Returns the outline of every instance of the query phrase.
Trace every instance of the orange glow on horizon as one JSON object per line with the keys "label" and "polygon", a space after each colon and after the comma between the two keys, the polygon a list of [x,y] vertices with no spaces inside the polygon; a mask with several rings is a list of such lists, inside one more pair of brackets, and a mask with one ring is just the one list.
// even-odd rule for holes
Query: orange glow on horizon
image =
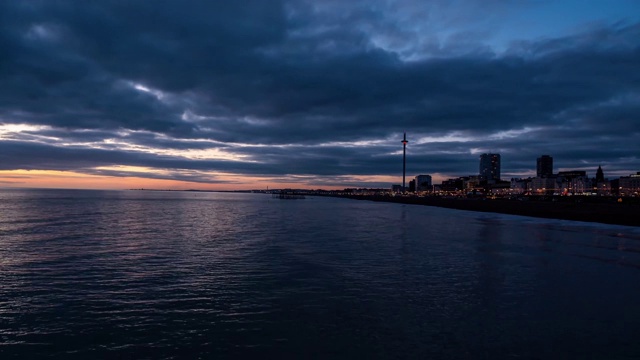
{"label": "orange glow on horizon", "polygon": [[75,172],[67,171],[31,170],[11,170],[9,171],[0,171],[0,186],[5,187],[28,188],[54,188],[77,189],[92,189],[119,190],[136,188],[163,189],[191,189],[198,185],[211,185],[209,184],[199,184],[172,180],[154,179],[138,177],[117,177],[94,175],[89,175]]}
{"label": "orange glow on horizon", "polygon": [[[182,190],[206,190],[219,191],[288,188],[300,188],[335,190],[353,186],[337,185],[328,185],[314,184],[313,178],[299,178],[292,176],[296,181],[280,181],[270,177],[251,177],[233,174],[216,174],[215,179],[224,182],[218,183],[213,181],[209,183],[162,179],[145,178],[142,173],[140,177],[121,177],[84,174],[70,171],[32,170],[7,170],[0,172],[0,188],[48,188],[118,190],[133,189]],[[385,181],[390,177],[384,176],[359,177],[345,177],[345,181],[350,180]]]}

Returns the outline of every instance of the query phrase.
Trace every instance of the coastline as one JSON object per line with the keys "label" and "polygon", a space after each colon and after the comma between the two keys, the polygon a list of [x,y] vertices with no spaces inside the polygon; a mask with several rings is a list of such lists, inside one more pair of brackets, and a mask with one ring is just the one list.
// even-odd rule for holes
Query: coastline
{"label": "coastline", "polygon": [[620,203],[604,200],[582,199],[565,199],[561,201],[543,200],[527,200],[472,198],[450,198],[433,196],[427,197],[392,196],[370,195],[337,195],[337,197],[361,200],[441,207],[462,210],[499,213],[544,218],[601,223],[615,225],[640,226],[640,203],[636,201],[624,201]]}

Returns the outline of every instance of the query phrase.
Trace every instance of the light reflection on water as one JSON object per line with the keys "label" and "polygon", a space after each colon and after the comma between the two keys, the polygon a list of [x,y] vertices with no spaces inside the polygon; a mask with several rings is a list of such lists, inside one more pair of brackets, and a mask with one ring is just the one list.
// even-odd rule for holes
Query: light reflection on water
{"label": "light reflection on water", "polygon": [[634,228],[469,212],[427,207],[325,198],[285,201],[258,194],[173,192],[29,190],[0,190],[0,355],[10,357],[80,357],[191,358],[217,356],[344,358],[623,358],[640,356],[636,336],[640,331],[640,229]]}

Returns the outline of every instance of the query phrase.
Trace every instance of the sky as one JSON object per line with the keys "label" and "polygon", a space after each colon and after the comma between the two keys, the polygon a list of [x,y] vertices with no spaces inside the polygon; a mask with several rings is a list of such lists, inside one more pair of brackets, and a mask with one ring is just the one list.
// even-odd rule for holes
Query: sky
{"label": "sky", "polygon": [[640,1],[634,0],[365,0],[107,1],[24,1],[0,1],[0,187],[35,187],[113,189],[139,188],[220,190],[282,188],[389,187],[402,181],[402,135],[407,132],[407,177],[430,173],[436,183],[448,178],[478,174],[480,153],[500,153],[503,178],[535,176],[536,158],[545,153],[554,157],[554,171],[585,170],[592,177],[599,165],[610,179],[640,171]]}

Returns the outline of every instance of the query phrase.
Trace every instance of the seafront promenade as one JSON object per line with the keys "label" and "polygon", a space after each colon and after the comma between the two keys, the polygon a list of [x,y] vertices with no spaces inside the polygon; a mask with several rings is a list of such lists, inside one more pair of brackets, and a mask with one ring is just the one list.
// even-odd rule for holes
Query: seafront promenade
{"label": "seafront promenade", "polygon": [[500,198],[495,199],[485,198],[479,198],[428,196],[423,197],[413,196],[358,195],[342,194],[333,196],[352,199],[420,205],[433,206],[463,210],[500,213],[525,216],[592,222],[632,226],[640,226],[640,199],[634,198],[623,198],[621,202],[617,202],[617,198],[587,197],[578,196],[570,197],[524,197],[516,199]]}

